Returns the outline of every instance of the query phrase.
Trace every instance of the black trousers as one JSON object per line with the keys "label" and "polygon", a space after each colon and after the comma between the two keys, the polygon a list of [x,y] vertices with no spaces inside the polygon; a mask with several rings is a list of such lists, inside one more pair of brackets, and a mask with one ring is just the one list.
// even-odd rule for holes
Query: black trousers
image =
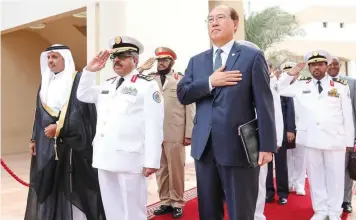
{"label": "black trousers", "polygon": [[198,203],[199,211],[199,220],[224,220],[224,202],[226,201],[227,205],[229,220],[254,220],[254,216],[258,193],[259,167],[253,168],[230,166],[222,166],[216,163],[211,144],[211,137],[201,160],[195,160],[195,164],[197,180]]}
{"label": "black trousers", "polygon": [[[274,154],[275,163],[276,183],[277,193],[280,198],[288,198],[289,190],[288,181],[288,177],[287,156],[287,149],[284,145],[279,149],[278,153]],[[275,193],[275,189],[273,179],[273,161],[271,161],[268,165],[268,171],[266,183],[266,196],[269,197],[274,197]]]}

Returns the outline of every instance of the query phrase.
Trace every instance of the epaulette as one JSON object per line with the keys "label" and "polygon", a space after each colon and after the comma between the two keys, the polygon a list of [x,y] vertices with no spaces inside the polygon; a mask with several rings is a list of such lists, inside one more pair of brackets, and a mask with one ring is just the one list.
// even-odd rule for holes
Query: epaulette
{"label": "epaulette", "polygon": [[153,77],[149,75],[139,74],[138,73],[137,77],[143,79],[147,81],[150,81],[154,79]]}
{"label": "epaulette", "polygon": [[297,80],[311,80],[312,78],[311,77],[301,76],[297,78],[299,79]]}
{"label": "epaulette", "polygon": [[177,71],[178,75],[184,76],[184,74],[180,72],[178,72]]}
{"label": "epaulette", "polygon": [[347,85],[348,84],[347,80],[345,80],[337,78],[333,78],[333,81],[340,83],[344,85]]}
{"label": "epaulette", "polygon": [[114,82],[117,77],[118,76],[113,76],[115,77],[112,77],[108,79],[106,79],[106,81],[110,81]]}

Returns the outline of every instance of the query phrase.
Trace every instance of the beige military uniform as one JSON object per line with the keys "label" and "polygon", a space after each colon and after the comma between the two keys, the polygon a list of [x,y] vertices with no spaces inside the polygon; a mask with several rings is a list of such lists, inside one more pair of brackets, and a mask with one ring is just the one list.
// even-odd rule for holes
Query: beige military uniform
{"label": "beige military uniform", "polygon": [[161,82],[160,76],[155,74],[150,74],[157,82],[163,95],[164,103],[164,140],[162,148],[161,167],[159,171],[156,174],[161,205],[165,205],[180,208],[184,205],[184,176],[185,154],[185,148],[183,144],[184,138],[191,138],[193,125],[193,120],[195,113],[195,105],[193,104],[185,106],[180,103],[177,97],[177,84],[183,77],[180,73],[176,73],[172,71],[167,76],[163,86]]}

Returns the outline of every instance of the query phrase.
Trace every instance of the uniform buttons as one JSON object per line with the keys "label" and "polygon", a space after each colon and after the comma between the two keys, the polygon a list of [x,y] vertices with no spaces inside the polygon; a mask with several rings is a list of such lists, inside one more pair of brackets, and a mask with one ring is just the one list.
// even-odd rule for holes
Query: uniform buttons
{"label": "uniform buttons", "polygon": [[104,121],[103,124],[106,125],[106,121]]}
{"label": "uniform buttons", "polygon": [[212,125],[212,121],[209,121],[209,125]]}
{"label": "uniform buttons", "polygon": [[315,124],[319,126],[320,123],[318,122]]}
{"label": "uniform buttons", "polygon": [[104,134],[101,134],[101,137],[104,137]]}

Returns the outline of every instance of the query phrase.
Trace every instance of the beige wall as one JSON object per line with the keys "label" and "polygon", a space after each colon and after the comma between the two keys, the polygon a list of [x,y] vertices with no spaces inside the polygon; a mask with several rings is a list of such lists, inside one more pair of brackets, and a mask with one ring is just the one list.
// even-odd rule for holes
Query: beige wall
{"label": "beige wall", "polygon": [[1,36],[1,107],[2,105],[1,114],[2,121],[1,126],[1,142],[2,154],[24,152],[28,151],[28,144],[31,136],[35,105],[36,95],[40,82],[40,71],[39,60],[40,54],[50,43],[40,38],[34,33],[27,31],[18,31]]}

